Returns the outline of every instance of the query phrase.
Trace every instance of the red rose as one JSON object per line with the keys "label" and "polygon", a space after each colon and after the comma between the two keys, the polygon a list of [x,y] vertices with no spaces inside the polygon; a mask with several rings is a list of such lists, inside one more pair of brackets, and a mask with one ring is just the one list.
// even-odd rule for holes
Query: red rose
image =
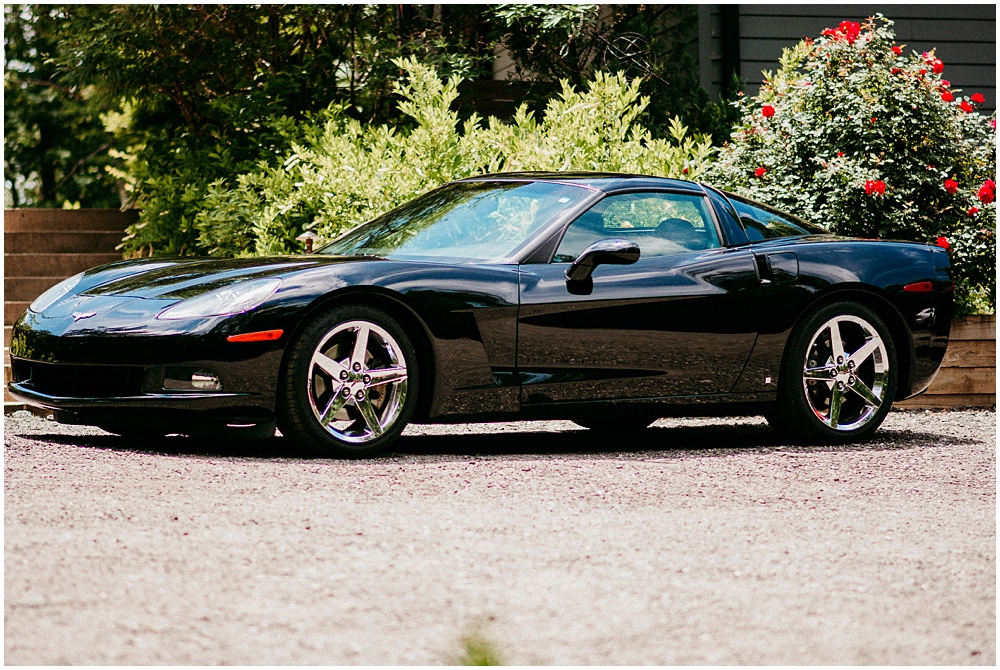
{"label": "red rose", "polygon": [[982,104],[986,101],[984,96],[980,93],[976,93],[971,96],[971,101],[978,104]]}
{"label": "red rose", "polygon": [[886,190],[886,184],[881,180],[867,180],[865,184],[865,189],[866,195],[872,196],[873,195],[883,195]]}
{"label": "red rose", "polygon": [[757,168],[754,173],[756,177],[761,178],[767,172],[766,168],[762,166]]}
{"label": "red rose", "polygon": [[839,24],[838,30],[845,36],[848,43],[853,44],[860,32],[860,24],[858,23],[848,21],[844,21]]}
{"label": "red rose", "polygon": [[978,207],[972,206],[967,210],[967,215],[968,217],[972,217],[980,211]]}
{"label": "red rose", "polygon": [[876,123],[876,117],[871,117],[870,121],[872,124]]}
{"label": "red rose", "polygon": [[940,83],[940,87],[942,90],[950,87],[950,82],[951,81],[942,79]]}
{"label": "red rose", "polygon": [[969,102],[963,100],[960,104],[960,108],[965,112],[970,113],[974,111],[974,109]]}
{"label": "red rose", "polygon": [[946,102],[950,102],[954,101],[954,95],[949,91],[944,91],[941,95],[941,99]]}
{"label": "red rose", "polygon": [[950,244],[944,236],[939,236],[936,241],[936,245],[946,250],[950,248]]}
{"label": "red rose", "polygon": [[891,74],[895,75],[900,73],[901,72],[900,68],[896,67],[895,67],[891,69]]}
{"label": "red rose", "polygon": [[827,28],[822,31],[821,35],[831,37],[837,37],[838,34],[837,31],[831,28]]}
{"label": "red rose", "polygon": [[763,105],[761,112],[764,118],[772,118],[775,114],[775,110],[773,106],[769,105]]}
{"label": "red rose", "polygon": [[985,204],[989,204],[995,201],[995,184],[992,179],[987,179],[978,191],[978,199]]}
{"label": "red rose", "polygon": [[946,179],[944,183],[944,187],[949,194],[953,194],[957,192],[958,186],[958,182],[952,179]]}
{"label": "red rose", "polygon": [[922,77],[928,71],[925,69],[920,69],[919,72],[919,73]]}
{"label": "red rose", "polygon": [[992,119],[990,119],[990,124],[991,128],[995,131],[996,127],[996,119],[994,118]]}
{"label": "red rose", "polygon": [[841,151],[838,151],[837,154],[838,157],[843,157],[844,155],[845,154]]}
{"label": "red rose", "polygon": [[893,45],[892,48],[893,53],[898,56],[902,54],[902,50],[899,46]]}
{"label": "red rose", "polygon": [[934,73],[939,74],[943,72],[944,66],[943,62],[939,59],[934,59],[931,64]]}

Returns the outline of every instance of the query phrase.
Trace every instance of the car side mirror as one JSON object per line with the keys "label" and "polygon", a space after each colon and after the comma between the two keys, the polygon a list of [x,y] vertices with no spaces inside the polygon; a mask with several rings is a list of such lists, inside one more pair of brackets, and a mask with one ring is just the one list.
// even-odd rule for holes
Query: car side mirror
{"label": "car side mirror", "polygon": [[587,282],[598,265],[607,264],[626,265],[635,263],[640,257],[640,248],[635,242],[618,238],[597,241],[586,248],[564,273],[568,282]]}

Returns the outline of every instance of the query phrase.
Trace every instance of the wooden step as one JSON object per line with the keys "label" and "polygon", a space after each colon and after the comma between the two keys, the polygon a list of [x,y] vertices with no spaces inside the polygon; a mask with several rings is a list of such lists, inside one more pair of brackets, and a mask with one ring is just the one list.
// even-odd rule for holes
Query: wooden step
{"label": "wooden step", "polygon": [[27,253],[115,253],[115,247],[121,243],[124,233],[120,231],[108,232],[18,232],[4,231],[4,254]]}
{"label": "wooden step", "polygon": [[125,229],[138,221],[139,210],[96,209],[76,210],[46,209],[4,209],[4,232],[52,232],[99,231],[124,233]]}
{"label": "wooden step", "polygon": [[59,276],[68,277],[81,271],[89,269],[97,266],[122,260],[122,253],[74,253],[52,254],[4,254],[4,274],[11,277],[28,276]]}
{"label": "wooden step", "polygon": [[12,326],[3,325],[3,345],[4,349],[8,349],[10,345],[11,336],[12,332]]}
{"label": "wooden step", "polygon": [[4,299],[11,301],[32,301],[42,293],[65,278],[61,276],[52,276],[48,277],[4,277]]}

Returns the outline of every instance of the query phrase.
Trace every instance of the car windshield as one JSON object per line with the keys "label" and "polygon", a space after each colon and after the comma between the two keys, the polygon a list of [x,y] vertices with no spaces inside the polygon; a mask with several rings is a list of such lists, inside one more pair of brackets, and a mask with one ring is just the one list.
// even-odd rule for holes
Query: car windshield
{"label": "car windshield", "polygon": [[592,191],[578,186],[548,182],[473,181],[453,183],[426,194],[368,223],[362,225],[318,250],[317,253],[340,255],[368,255],[394,259],[467,261],[472,262],[501,260],[507,257],[560,213],[586,199]]}

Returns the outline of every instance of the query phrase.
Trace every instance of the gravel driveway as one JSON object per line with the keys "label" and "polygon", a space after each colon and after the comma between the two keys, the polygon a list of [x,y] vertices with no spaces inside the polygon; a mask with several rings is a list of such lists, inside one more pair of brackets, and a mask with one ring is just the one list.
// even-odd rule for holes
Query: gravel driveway
{"label": "gravel driveway", "polygon": [[394,455],[361,462],[309,459],[280,438],[264,444],[207,444],[177,437],[142,446],[95,429],[64,426],[22,413],[5,418],[5,662],[9,664],[432,664],[455,662],[463,636],[477,630],[514,664],[919,664],[996,665],[996,413],[895,411],[872,442],[848,447],[809,448],[778,445],[761,420],[663,420],[635,439],[606,442],[566,422],[409,428]]}

